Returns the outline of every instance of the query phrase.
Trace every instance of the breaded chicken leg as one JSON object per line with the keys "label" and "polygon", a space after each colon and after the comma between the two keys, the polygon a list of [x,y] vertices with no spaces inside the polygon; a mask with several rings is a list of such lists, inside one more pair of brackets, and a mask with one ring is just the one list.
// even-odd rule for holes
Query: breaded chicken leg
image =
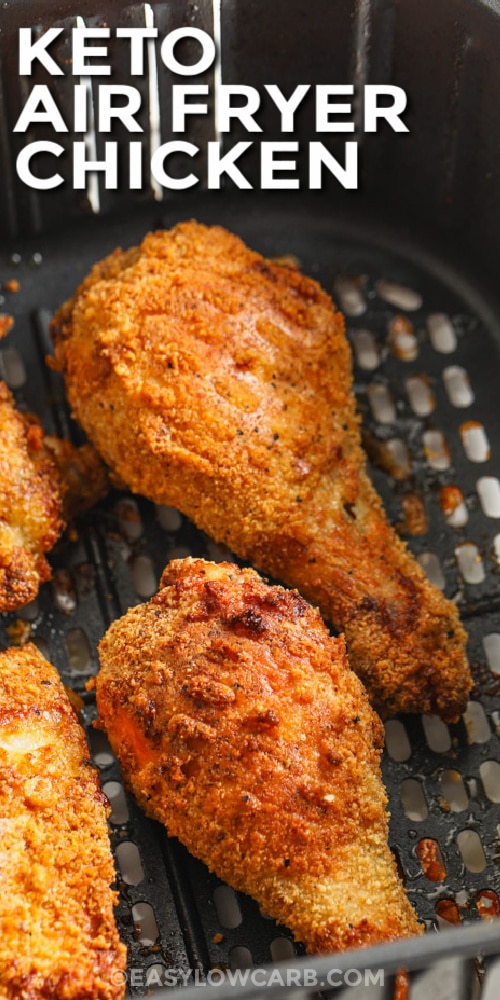
{"label": "breaded chicken leg", "polygon": [[332,639],[318,614],[297,592],[268,586],[252,570],[188,559],[171,562],[164,572],[159,593],[146,605],[138,606],[112,624],[100,645],[101,668],[96,680],[97,703],[102,724],[121,763],[123,777],[147,813],[159,821],[225,881],[256,898],[267,913],[288,926],[310,952],[333,951],[418,933],[421,929],[400,882],[393,856],[387,845],[387,798],[381,780],[379,760],[384,730],[358,678],[348,667],[343,638]]}
{"label": "breaded chicken leg", "polygon": [[0,886],[0,1000],[37,1000],[48,997],[63,1000],[116,1000],[124,995],[125,946],[120,943],[113,916],[114,894],[109,887],[115,876],[107,831],[105,798],[100,791],[97,774],[91,765],[83,731],[77,721],[56,670],[40,654],[33,645],[0,653]]}
{"label": "breaded chicken leg", "polygon": [[50,578],[51,572],[45,554],[53,547],[63,530],[66,519],[79,513],[106,493],[109,487],[105,468],[90,444],[78,449],[68,441],[45,435],[36,417],[22,413],[16,408],[11,394],[6,384],[0,381],[0,612],[14,610],[36,597],[40,584]]}
{"label": "breaded chicken leg", "polygon": [[131,489],[161,503],[175,505],[214,538],[257,567],[301,591],[346,637],[350,662],[368,688],[373,704],[385,716],[400,711],[437,713],[446,721],[456,720],[465,707],[472,684],[464,650],[466,638],[455,607],[432,584],[387,522],[380,500],[368,478],[352,390],[351,358],[342,318],[318,284],[296,270],[273,263],[250,251],[238,238],[217,227],[207,228],[193,222],[147,236],[139,248],[116,252],[95,267],[72,299],[59,310],[54,321],[56,363],[64,373],[71,408],[108,464]]}

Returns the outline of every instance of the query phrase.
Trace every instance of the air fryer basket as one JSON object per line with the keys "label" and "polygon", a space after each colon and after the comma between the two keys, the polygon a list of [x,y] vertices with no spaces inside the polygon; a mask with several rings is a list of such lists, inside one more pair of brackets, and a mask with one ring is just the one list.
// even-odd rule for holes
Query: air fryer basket
{"label": "air fryer basket", "polygon": [[[391,839],[411,899],[429,932],[423,939],[319,959],[308,956],[248,898],[232,892],[141,812],[123,789],[118,766],[102,733],[92,728],[96,708],[84,682],[98,670],[96,644],[112,620],[153,592],[167,559],[190,553],[218,560],[229,555],[175,511],[117,491],[67,531],[50,556],[54,576],[34,602],[15,615],[1,616],[1,645],[32,638],[61,671],[64,681],[84,697],[83,716],[94,759],[112,806],[110,828],[121,896],[116,917],[129,950],[129,995],[181,996],[190,1000],[193,982],[209,981],[196,995],[310,997],[323,985],[342,984],[347,997],[389,997],[394,974],[402,965],[412,971],[411,997],[494,998],[500,986],[500,913],[500,695],[500,595],[497,582],[500,553],[500,410],[496,402],[500,345],[496,266],[500,229],[499,127],[495,115],[499,91],[500,6],[495,2],[416,3],[412,0],[320,0],[312,10],[296,0],[207,3],[79,4],[17,0],[0,8],[0,279],[3,283],[0,311],[14,315],[15,327],[0,347],[0,375],[11,387],[20,406],[38,413],[48,431],[83,440],[66,407],[61,380],[43,364],[50,350],[49,318],[94,262],[116,246],[134,244],[148,230],[190,217],[227,226],[267,256],[292,253],[344,308],[354,356],[355,387],[374,479],[391,517],[431,577],[457,603],[466,626],[475,687],[466,715],[455,727],[427,717],[389,719],[383,772],[390,799]],[[30,137],[11,133],[28,90],[17,74],[17,27],[33,25],[70,27],[80,25],[158,25],[161,36],[179,25],[198,25],[218,39],[223,82],[276,83],[289,90],[297,83],[393,82],[408,91],[408,136],[385,131],[362,138],[360,190],[346,192],[332,182],[318,193],[241,191],[182,193],[105,191],[100,180],[84,192],[74,192],[69,181],[55,192],[31,192],[15,177],[15,157],[23,143],[44,134],[42,125]],[[144,144],[168,140],[168,72],[159,70],[157,88],[144,80]],[[283,981],[262,989],[262,978],[243,975],[279,960]],[[110,48],[116,80],[126,80],[126,63],[118,46]],[[54,93],[69,109],[70,77],[53,79]],[[188,137],[201,146],[212,137],[209,118]],[[66,32],[50,51],[66,66]],[[300,141],[307,141],[311,124],[308,110],[298,123]],[[242,982],[218,984],[223,972],[241,969]],[[280,137],[271,117],[264,122],[266,137]],[[364,970],[384,971],[384,980],[365,980]],[[159,60],[150,55],[149,75],[158,71]],[[41,69],[27,83],[46,82]],[[69,148],[72,135],[57,138]],[[478,965],[477,955],[494,956]]]}

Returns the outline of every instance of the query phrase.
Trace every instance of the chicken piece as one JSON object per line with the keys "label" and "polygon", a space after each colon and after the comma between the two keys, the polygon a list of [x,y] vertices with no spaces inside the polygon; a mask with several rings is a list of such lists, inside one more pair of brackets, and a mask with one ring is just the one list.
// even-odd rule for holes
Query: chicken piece
{"label": "chicken piece", "polygon": [[0,882],[2,889],[0,904],[0,1000],[35,1000],[52,997],[60,1000],[116,1000],[124,995],[125,946],[120,943],[113,915],[114,893],[110,888],[114,872],[107,831],[105,796],[100,792],[97,774],[90,762],[83,730],[79,726],[57,672],[32,645],[0,653]]}
{"label": "chicken piece", "polygon": [[472,682],[464,650],[466,638],[455,607],[434,587],[388,523],[379,498],[368,478],[352,390],[351,357],[342,318],[318,284],[296,270],[264,259],[223,229],[190,222],[147,236],[139,248],[116,252],[96,266],[72,298],[56,314],[53,325],[57,365],[65,376],[70,404],[91,440],[112,469],[133,490],[161,504],[174,505],[210,535],[259,568],[301,591],[346,637],[351,664],[365,683],[375,706],[384,716],[400,711],[437,713],[446,721],[456,720],[465,707]]}
{"label": "chicken piece", "polygon": [[40,584],[50,577],[50,568],[44,554],[53,547],[64,527],[59,480],[55,466],[43,447],[43,431],[39,424],[16,409],[10,392],[6,384],[0,381],[0,611],[14,610],[36,597]]}
{"label": "chicken piece", "polygon": [[15,407],[11,393],[5,383],[0,382],[0,612],[13,611],[36,597],[40,584],[50,578],[51,572],[45,555],[53,546],[62,532],[66,520],[80,513],[107,493],[109,486],[106,469],[91,445],[77,448],[68,441],[45,435],[37,418],[29,414],[22,414]]}
{"label": "chicken piece", "polygon": [[296,592],[266,585],[253,570],[192,559],[172,561],[163,574],[159,593],[146,605],[136,607],[111,626],[100,645],[101,668],[96,680],[97,705],[102,723],[121,764],[123,776],[147,814],[160,821],[196,856],[236,889],[251,894],[271,917],[286,924],[310,952],[332,951],[418,933],[421,929],[401,884],[387,840],[386,796],[381,780],[379,760],[384,730],[358,678],[348,667],[343,638],[332,639],[318,613]]}

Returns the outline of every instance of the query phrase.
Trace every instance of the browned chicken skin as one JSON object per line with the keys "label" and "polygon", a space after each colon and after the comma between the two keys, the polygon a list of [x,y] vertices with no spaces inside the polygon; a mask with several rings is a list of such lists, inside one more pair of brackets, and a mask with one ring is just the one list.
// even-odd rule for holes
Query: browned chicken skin
{"label": "browned chicken skin", "polygon": [[351,358],[342,318],[318,284],[294,269],[273,263],[250,251],[238,238],[217,227],[207,228],[193,222],[147,236],[139,248],[116,252],[95,267],[72,299],[59,310],[54,321],[57,366],[64,372],[71,407],[103,458],[129,487],[160,503],[175,505],[205,531],[256,566],[300,590],[345,635],[351,664],[366,684],[374,705],[384,716],[400,711],[437,713],[446,721],[456,720],[465,707],[472,683],[464,651],[466,638],[455,607],[434,587],[387,522],[380,500],[367,476],[352,388]]}
{"label": "browned chicken skin", "polygon": [[4,383],[0,381],[0,611],[14,610],[35,597],[41,583],[50,577],[50,569],[44,554],[54,546],[63,528],[61,490],[56,468],[43,446],[43,431],[39,424],[16,410],[10,391]]}
{"label": "browned chicken skin", "polygon": [[269,915],[286,924],[311,952],[332,951],[418,933],[421,929],[397,875],[395,861],[387,845],[387,801],[380,774],[379,760],[384,730],[358,678],[348,667],[343,638],[332,639],[318,614],[297,592],[267,586],[252,570],[188,559],[171,562],[163,574],[160,591],[148,604],[137,607],[112,624],[100,645],[101,668],[95,682],[99,712],[126,781],[147,813],[165,824],[191,851],[231,885],[254,896]]}
{"label": "browned chicken skin", "polygon": [[79,513],[105,494],[108,488],[107,473],[99,457],[89,444],[77,449],[68,441],[45,435],[39,422],[34,416],[25,414],[16,409],[11,393],[5,383],[0,382],[0,612],[15,610],[36,597],[40,584],[50,578],[50,568],[45,555],[54,545],[63,530],[65,521]]}
{"label": "browned chicken skin", "polygon": [[114,894],[109,886],[115,877],[106,824],[107,804],[99,788],[97,773],[91,765],[83,731],[77,721],[56,670],[41,655],[33,645],[0,653],[0,882],[2,889],[0,904],[0,1000],[117,1000],[124,995],[125,946],[120,943],[113,915]]}

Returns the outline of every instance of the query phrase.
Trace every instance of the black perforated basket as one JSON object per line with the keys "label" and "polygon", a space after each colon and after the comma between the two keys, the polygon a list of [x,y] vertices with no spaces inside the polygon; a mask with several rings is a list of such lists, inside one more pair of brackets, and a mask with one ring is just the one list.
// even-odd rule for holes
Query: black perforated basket
{"label": "black perforated basket", "polygon": [[[387,0],[321,0],[312,7],[294,0],[138,4],[41,2],[0,4],[0,279],[3,283],[0,311],[14,315],[14,329],[0,345],[0,375],[11,387],[20,406],[39,414],[47,430],[82,440],[67,411],[61,380],[46,367],[50,316],[96,260],[116,246],[136,244],[147,230],[192,217],[227,226],[265,255],[295,254],[305,272],[317,278],[343,308],[354,355],[355,387],[374,479],[390,515],[431,577],[457,604],[470,637],[469,652],[476,687],[464,719],[452,727],[430,718],[408,717],[388,720],[383,770],[391,808],[391,839],[411,901],[429,931],[423,938],[342,955],[310,957],[249,898],[234,893],[143,814],[123,789],[118,768],[103,735],[91,727],[96,710],[83,684],[97,669],[96,645],[112,619],[154,592],[166,561],[189,553],[219,560],[229,555],[173,509],[159,508],[138,496],[114,492],[64,536],[50,556],[54,576],[33,604],[0,620],[2,645],[30,636],[59,668],[65,682],[81,693],[92,754],[112,806],[110,828],[120,891],[118,925],[129,950],[128,988],[131,996],[195,996],[307,998],[328,987],[354,998],[390,997],[397,969],[410,970],[412,1000],[424,997],[493,1000],[500,988],[500,872],[500,728],[500,453],[498,268],[500,233],[500,6],[494,2]],[[331,177],[320,192],[308,192],[305,173],[296,192],[260,191],[256,145],[244,165],[253,189],[204,189],[205,143],[216,140],[212,115],[193,119],[184,138],[199,146],[200,184],[185,193],[164,190],[146,174],[142,191],[106,190],[101,174],[90,178],[86,189],[75,191],[70,179],[72,132],[57,137],[65,152],[57,161],[64,183],[52,191],[34,191],[19,181],[15,163],[24,144],[49,137],[43,123],[20,135],[12,130],[32,86],[47,81],[69,121],[74,80],[70,72],[69,29],[84,25],[109,27],[113,81],[128,81],[128,53],[113,39],[116,26],[157,26],[160,38],[146,47],[145,77],[133,81],[143,94],[140,116],[145,165],[158,144],[172,139],[169,100],[172,75],[162,64],[159,45],[164,34],[180,26],[198,26],[217,40],[218,63],[202,77],[213,92],[221,81],[256,86],[276,82],[288,93],[298,83],[353,83],[360,94],[365,83],[395,83],[408,93],[407,135],[383,127],[375,135],[359,135],[359,188],[348,192]],[[17,74],[17,28],[64,28],[50,51],[66,74],[51,78],[39,65],[30,79]],[[316,136],[310,104],[297,118],[294,138],[304,145]],[[260,119],[264,139],[284,139],[268,106]],[[103,155],[102,134],[88,135],[97,156]],[[118,129],[112,135],[125,149],[130,138]],[[245,136],[234,132],[224,140],[230,145]],[[342,155],[337,136],[330,147]]]}

